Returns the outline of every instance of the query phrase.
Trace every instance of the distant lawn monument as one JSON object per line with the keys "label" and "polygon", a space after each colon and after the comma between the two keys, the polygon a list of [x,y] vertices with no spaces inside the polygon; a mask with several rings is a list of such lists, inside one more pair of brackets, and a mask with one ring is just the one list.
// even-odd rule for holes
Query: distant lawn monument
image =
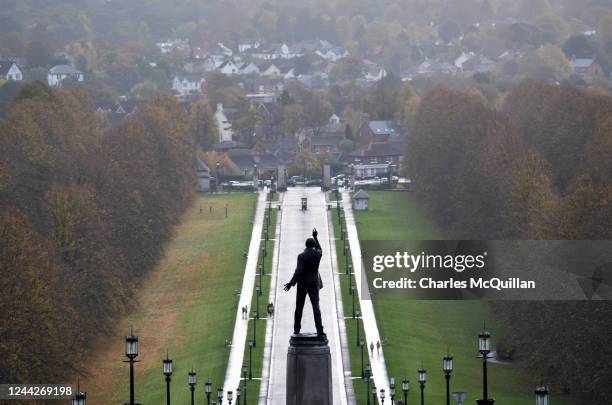
{"label": "distant lawn monument", "polygon": [[367,211],[369,208],[369,196],[364,190],[360,189],[360,190],[356,192],[353,196],[353,208],[357,211]]}

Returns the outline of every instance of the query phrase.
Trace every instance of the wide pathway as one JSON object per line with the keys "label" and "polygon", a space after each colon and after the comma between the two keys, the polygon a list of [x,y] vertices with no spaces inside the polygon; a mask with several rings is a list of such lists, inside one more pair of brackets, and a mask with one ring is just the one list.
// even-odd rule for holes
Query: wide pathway
{"label": "wide pathway", "polygon": [[259,248],[262,234],[264,214],[267,205],[266,200],[268,190],[258,192],[258,196],[251,237],[239,303],[236,309],[236,318],[230,354],[223,388],[227,391],[235,391],[240,382],[244,350],[247,336],[248,326],[248,320],[243,320],[241,311],[243,306],[248,306],[250,308],[256,277]]}
{"label": "wide pathway", "polygon": [[[369,298],[368,284],[363,285],[361,276],[362,260],[360,244],[354,214],[350,203],[351,199],[349,193],[346,189],[342,191],[342,204],[344,208],[345,217],[350,249],[351,249],[351,257],[355,273],[355,281],[360,301],[360,306],[362,314],[362,320],[368,346],[372,341],[376,346],[376,342],[381,341],[373,307],[372,302]],[[380,389],[385,389],[387,399],[389,396],[389,380],[384,355],[384,348],[381,349],[379,354],[375,348],[372,356],[368,348],[369,361],[371,365],[375,385],[378,390],[378,396],[380,397]],[[378,403],[382,403],[380,399]]]}
{"label": "wide pathway", "polygon": [[[304,248],[304,242],[310,235],[313,228],[317,228],[324,253],[319,268],[324,286],[320,295],[320,302],[323,323],[328,337],[332,360],[333,404],[342,405],[347,404],[343,372],[343,368],[338,324],[339,320],[336,311],[336,298],[332,270],[332,257],[330,253],[333,247],[330,243],[328,230],[327,207],[324,193],[317,188],[307,188],[300,187],[288,189],[283,198],[281,224],[282,234],[279,252],[279,262],[276,286],[275,308],[267,403],[269,405],[285,405],[286,387],[286,364],[289,339],[293,331],[293,317],[296,289],[292,288],[289,293],[282,290],[284,284],[290,281],[296,265],[297,256]],[[312,310],[308,299],[303,312],[302,332],[315,332]],[[308,197],[308,209],[305,213],[301,211],[301,197]]]}

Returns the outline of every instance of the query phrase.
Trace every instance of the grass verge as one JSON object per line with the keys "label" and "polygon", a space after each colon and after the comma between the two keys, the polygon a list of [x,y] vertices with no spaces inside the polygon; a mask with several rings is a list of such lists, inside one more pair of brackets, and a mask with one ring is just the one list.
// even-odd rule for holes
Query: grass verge
{"label": "grass verge", "polygon": [[129,398],[129,372],[124,360],[124,339],[132,327],[140,339],[140,352],[136,366],[135,387],[137,403],[160,404],[165,396],[165,386],[161,363],[167,349],[174,362],[171,393],[172,402],[188,403],[190,394],[187,383],[187,373],[192,367],[198,372],[197,403],[204,403],[204,382],[208,376],[212,379],[214,389],[221,385],[224,378],[229,350],[224,344],[226,339],[231,340],[237,303],[235,292],[241,288],[245,262],[242,252],[248,250],[257,195],[245,192],[219,195],[200,195],[176,227],[175,235],[165,248],[164,257],[139,288],[137,308],[128,316],[118,322],[116,333],[107,340],[108,345],[95,351],[90,361],[89,377],[80,384],[86,390],[92,403],[106,404],[127,402]]}

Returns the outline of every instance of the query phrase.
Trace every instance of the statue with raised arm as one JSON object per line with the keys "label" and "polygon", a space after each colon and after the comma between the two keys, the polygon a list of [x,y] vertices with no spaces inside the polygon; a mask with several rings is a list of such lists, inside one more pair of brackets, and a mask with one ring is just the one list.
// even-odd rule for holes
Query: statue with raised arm
{"label": "statue with raised arm", "polygon": [[307,294],[312,305],[317,334],[321,337],[325,336],[321,318],[321,312],[319,306],[319,290],[323,287],[321,278],[319,274],[319,265],[322,255],[322,250],[319,242],[317,238],[318,233],[315,228],[312,233],[312,238],[308,238],[305,244],[306,246],[304,251],[298,255],[297,262],[297,266],[291,281],[284,286],[284,291],[289,291],[291,287],[297,285],[296,305],[294,319],[294,334],[300,333],[303,308],[305,303]]}

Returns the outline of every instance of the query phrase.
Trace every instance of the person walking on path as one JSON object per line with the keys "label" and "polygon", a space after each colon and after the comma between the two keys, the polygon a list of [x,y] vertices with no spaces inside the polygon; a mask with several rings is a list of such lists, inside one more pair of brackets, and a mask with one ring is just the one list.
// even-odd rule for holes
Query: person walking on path
{"label": "person walking on path", "polygon": [[377,341],[376,346],[377,352],[377,356],[380,356],[380,349],[381,345],[380,341]]}
{"label": "person walking on path", "polygon": [[374,343],[372,341],[370,344],[370,348],[371,356],[373,356],[374,347]]}
{"label": "person walking on path", "polygon": [[284,290],[288,291],[297,284],[296,307],[294,317],[294,334],[299,334],[301,327],[301,319],[306,297],[308,295],[312,305],[317,334],[319,336],[325,336],[321,318],[321,312],[319,306],[319,290],[323,287],[321,278],[318,271],[322,255],[322,249],[317,237],[318,233],[316,229],[313,229],[312,238],[308,238],[305,243],[306,247],[304,251],[298,255],[297,264],[294,274],[290,282],[284,285]]}

